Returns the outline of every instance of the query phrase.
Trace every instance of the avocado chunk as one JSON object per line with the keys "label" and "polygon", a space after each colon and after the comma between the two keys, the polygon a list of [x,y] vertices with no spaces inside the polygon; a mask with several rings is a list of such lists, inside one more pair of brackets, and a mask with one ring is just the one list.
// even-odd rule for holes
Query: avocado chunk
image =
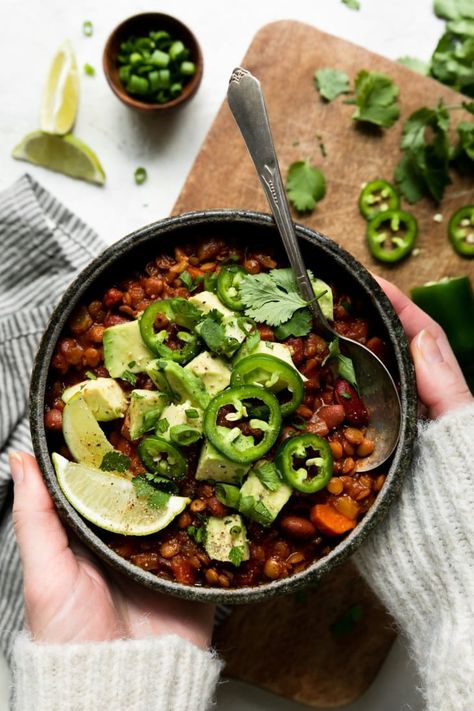
{"label": "avocado chunk", "polygon": [[211,480],[226,483],[233,483],[240,484],[244,475],[249,471],[250,465],[241,464],[230,461],[216,450],[210,442],[206,441],[201,452],[195,476],[196,480]]}
{"label": "avocado chunk", "polygon": [[333,292],[329,285],[321,279],[317,278],[310,274],[310,280],[312,284],[314,292],[320,307],[323,314],[328,320],[334,320],[333,307]]}
{"label": "avocado chunk", "polygon": [[154,359],[154,355],[148,348],[142,340],[138,320],[129,322],[110,327],[105,329],[103,337],[104,360],[105,366],[112,378],[120,378],[126,371],[134,373],[145,372],[147,364]]}
{"label": "avocado chunk", "polygon": [[232,356],[247,336],[247,331],[239,323],[240,315],[236,316],[234,312],[223,305],[215,294],[205,291],[188,299],[205,316],[211,312],[218,312],[220,317],[215,318],[211,315],[198,323],[195,329],[198,334],[206,343],[209,349],[219,355]]}
{"label": "avocado chunk", "polygon": [[156,434],[168,441],[170,440],[170,428],[177,425],[188,425],[197,429],[201,432],[203,431],[203,413],[201,409],[194,407],[190,401],[186,401],[182,403],[167,405],[163,410],[160,418],[156,424]]}
{"label": "avocado chunk", "polygon": [[171,391],[182,401],[189,401],[191,406],[198,407],[203,409],[207,407],[210,399],[209,393],[205,389],[203,381],[192,372],[186,369],[173,361],[168,361],[162,360],[162,370]]}
{"label": "avocado chunk", "polygon": [[284,344],[261,340],[251,353],[251,355],[258,354],[262,354],[271,355],[287,363],[296,370],[305,382],[309,379],[299,371],[293,362],[290,348]]}
{"label": "avocado chunk", "polygon": [[189,298],[189,302],[192,304],[204,314],[206,314],[213,310],[218,311],[224,318],[235,316],[234,312],[226,307],[222,303],[214,293],[208,291],[204,291]]}
{"label": "avocado chunk", "polygon": [[258,466],[255,465],[240,490],[240,495],[239,510],[247,517],[259,523],[264,526],[270,525],[275,519],[292,494],[292,490],[286,483],[280,482],[280,484],[273,482],[271,488],[267,488],[264,483],[265,479],[258,475]]}
{"label": "avocado chunk", "polygon": [[241,516],[237,514],[233,514],[220,518],[211,516],[208,520],[206,526],[206,533],[204,546],[210,558],[217,561],[231,562],[238,567],[242,561],[249,560],[249,547],[247,539],[245,526]]}
{"label": "avocado chunk", "polygon": [[207,351],[203,351],[185,366],[185,370],[188,370],[201,379],[207,391],[212,397],[227,387],[230,383],[231,372],[225,361],[221,358],[212,354]]}
{"label": "avocado chunk", "polygon": [[153,391],[142,389],[136,389],[131,392],[128,412],[129,422],[129,432],[131,440],[135,440],[154,427],[168,401],[167,396],[159,391]]}
{"label": "avocado chunk", "polygon": [[119,384],[112,378],[106,378],[100,377],[94,380],[86,380],[68,388],[62,393],[62,400],[66,403],[73,398],[79,392],[92,412],[96,420],[101,421],[108,421],[123,417],[128,405],[126,396]]}

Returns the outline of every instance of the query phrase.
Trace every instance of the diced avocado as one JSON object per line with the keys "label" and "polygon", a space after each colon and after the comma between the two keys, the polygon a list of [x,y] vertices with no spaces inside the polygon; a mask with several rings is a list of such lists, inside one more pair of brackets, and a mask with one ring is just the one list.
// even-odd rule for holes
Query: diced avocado
{"label": "diced avocado", "polygon": [[284,344],[275,342],[260,340],[258,344],[251,354],[252,355],[259,353],[273,356],[282,360],[292,366],[299,374],[305,382],[308,378],[302,374],[296,367],[292,359],[290,348]]}
{"label": "diced avocado", "polygon": [[163,373],[163,367],[164,359],[154,359],[147,364],[146,368],[146,372],[156,387],[159,391],[168,395],[172,399],[173,395],[168,382]]}
{"label": "diced avocado", "polygon": [[249,559],[249,547],[246,535],[246,531],[244,523],[240,515],[236,514],[232,514],[223,518],[213,517],[209,518],[206,525],[205,549],[211,559],[220,561],[231,562],[237,566],[242,562]]}
{"label": "diced avocado", "polygon": [[154,355],[148,348],[143,341],[141,337],[138,320],[129,322],[110,327],[105,329],[103,337],[104,359],[105,366],[112,378],[119,378],[126,371],[134,373],[145,372],[147,364],[154,359]]}
{"label": "diced avocado", "polygon": [[333,312],[333,295],[331,287],[324,281],[311,275],[310,278],[313,288],[323,315],[328,319],[332,321],[334,317]]}
{"label": "diced avocado", "polygon": [[173,361],[163,361],[162,371],[167,381],[172,392],[179,397],[181,401],[190,401],[192,406],[199,407],[203,409],[208,405],[210,399],[209,394],[205,389],[203,381],[192,372],[186,369]]}
{"label": "diced avocado", "polygon": [[80,393],[86,403],[92,412],[96,420],[101,421],[108,421],[123,417],[127,408],[127,399],[119,384],[112,378],[106,378],[100,377],[94,380],[86,380],[68,388],[63,392],[62,399],[66,404],[75,394]]}
{"label": "diced avocado", "polygon": [[246,480],[240,490],[240,499],[239,510],[248,517],[264,525],[270,525],[287,502],[292,494],[292,489],[286,484],[282,482],[278,489],[272,491],[265,486],[255,472],[255,467],[249,474]]}
{"label": "diced avocado", "polygon": [[169,441],[170,437],[169,431],[172,426],[179,425],[188,425],[197,429],[201,432],[203,431],[203,413],[201,409],[194,407],[190,401],[186,401],[177,405],[173,403],[165,407],[162,412],[160,418],[156,424],[156,433],[161,437]]}
{"label": "diced avocado", "polygon": [[195,478],[198,480],[210,480],[227,483],[233,483],[240,484],[244,475],[249,471],[250,465],[232,462],[216,450],[207,440],[201,451]]}
{"label": "diced avocado", "polygon": [[78,462],[100,468],[104,457],[109,452],[114,451],[113,445],[108,440],[82,396],[78,394],[68,401],[64,408],[62,425],[64,438],[73,458]]}
{"label": "diced avocado", "polygon": [[185,369],[190,371],[202,380],[207,391],[212,396],[225,389],[230,383],[231,372],[228,366],[222,358],[213,355],[207,351],[203,351],[186,365]]}
{"label": "diced avocado", "polygon": [[136,389],[131,392],[128,414],[129,418],[129,433],[132,440],[137,439],[145,433],[154,427],[168,401],[167,396],[159,391],[153,391],[141,389]]}
{"label": "diced avocado", "polygon": [[217,310],[225,318],[234,316],[234,312],[226,307],[222,303],[214,293],[208,291],[204,291],[189,298],[189,302],[197,308],[204,314],[206,314],[213,310]]}

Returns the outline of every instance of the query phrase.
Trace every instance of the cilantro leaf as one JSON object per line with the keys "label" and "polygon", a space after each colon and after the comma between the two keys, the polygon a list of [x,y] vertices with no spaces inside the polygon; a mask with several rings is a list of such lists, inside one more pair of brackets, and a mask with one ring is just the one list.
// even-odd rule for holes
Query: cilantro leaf
{"label": "cilantro leaf", "polygon": [[120,378],[128,382],[132,385],[135,385],[137,382],[137,376],[129,370],[126,370],[121,374]]}
{"label": "cilantro leaf", "polygon": [[268,526],[272,524],[273,520],[273,516],[263,503],[263,502],[256,499],[252,496],[245,496],[240,498],[239,507],[239,511],[246,516],[263,526]]}
{"label": "cilantro leaf", "polygon": [[324,196],[326,191],[326,181],[324,175],[321,170],[313,166],[307,160],[293,162],[289,167],[288,171],[286,188],[289,199],[295,209],[299,212],[305,212],[313,210],[317,202],[321,200]]}
{"label": "cilantro leaf", "polygon": [[349,84],[349,77],[344,71],[332,68],[323,68],[316,71],[314,75],[314,82],[322,98],[329,102],[338,96],[345,93],[349,93],[350,89]]}
{"label": "cilantro leaf", "polygon": [[224,324],[222,322],[222,315],[214,309],[202,319],[196,327],[196,332],[205,342],[208,348],[214,353],[230,357],[235,351],[238,346],[238,342],[235,338],[227,336]]}
{"label": "cilantro leaf", "polygon": [[336,362],[337,371],[339,376],[347,381],[356,388],[358,388],[356,376],[352,360],[348,357],[343,355],[340,351],[339,343],[339,339],[337,337],[329,343],[329,352],[324,361],[323,360],[323,365],[329,360],[334,359]]}
{"label": "cilantro leaf", "polygon": [[474,7],[471,0],[434,0],[434,11],[437,17],[449,20],[455,20],[463,18],[469,18],[474,19]]}
{"label": "cilantro leaf", "polygon": [[454,164],[457,170],[462,173],[468,173],[474,171],[474,122],[462,122],[457,125],[458,141],[452,153]]}
{"label": "cilantro leaf", "polygon": [[298,337],[306,336],[310,332],[312,325],[312,319],[311,312],[306,308],[294,312],[293,316],[285,323],[277,327],[275,331],[275,335],[278,340],[284,340],[291,336]]}
{"label": "cilantro leaf", "polygon": [[203,276],[198,276],[194,279],[189,272],[185,270],[179,276],[180,279],[186,287],[191,293],[197,289],[202,282],[204,278]]}
{"label": "cilantro leaf", "polygon": [[398,63],[415,72],[421,75],[425,76],[429,76],[430,67],[429,63],[423,61],[417,58],[412,57],[408,56],[404,56],[397,59]]}
{"label": "cilantro leaf", "polygon": [[474,24],[471,20],[470,24],[462,23],[449,23],[449,30],[440,38],[431,58],[431,68],[430,72],[433,77],[442,83],[469,96],[474,97]]}
{"label": "cilantro leaf", "polygon": [[228,484],[218,483],[216,486],[216,498],[223,504],[230,507],[234,508],[238,508],[240,496],[240,492],[239,487]]}
{"label": "cilantro leaf", "polygon": [[370,72],[362,69],[358,74],[355,81],[357,109],[352,116],[354,120],[371,123],[386,128],[392,126],[399,117],[400,111],[396,101],[400,91],[389,76],[379,72]]}
{"label": "cilantro leaf", "polygon": [[137,497],[146,499],[149,506],[153,508],[162,508],[168,504],[171,494],[158,489],[148,481],[146,475],[138,475],[131,480]]}
{"label": "cilantro leaf", "polygon": [[274,463],[270,461],[263,461],[254,467],[253,472],[257,477],[266,489],[273,492],[278,490],[282,486],[282,481]]}
{"label": "cilantro leaf", "polygon": [[360,4],[359,0],[341,0],[343,4],[347,6],[350,9],[355,10],[359,10],[360,8]]}
{"label": "cilantro leaf", "polygon": [[192,525],[187,527],[186,531],[191,538],[198,544],[204,544],[206,539],[206,529],[203,525],[198,527]]}
{"label": "cilantro leaf", "polygon": [[106,453],[103,458],[100,467],[101,471],[111,471],[126,472],[130,468],[131,464],[130,458],[118,451],[114,450]]}
{"label": "cilantro leaf", "polygon": [[244,554],[244,550],[242,546],[234,546],[230,549],[228,558],[229,557],[230,562],[236,567],[239,567],[243,560]]}
{"label": "cilantro leaf", "polygon": [[[241,299],[246,307],[245,314],[259,323],[264,322],[271,326],[278,326],[286,322],[292,317],[294,312],[306,306],[306,301],[298,294],[295,281],[290,269],[286,270],[275,269],[267,273],[262,273],[255,275],[245,275],[240,284]],[[291,274],[291,280],[287,274]]]}
{"label": "cilantro leaf", "polygon": [[412,113],[404,124],[400,146],[405,154],[395,169],[395,179],[399,186],[401,191],[410,202],[415,202],[425,195],[429,195],[437,202],[441,201],[446,186],[451,182],[448,171],[449,167],[450,149],[448,140],[449,118],[449,112],[441,102],[435,109],[424,107]]}

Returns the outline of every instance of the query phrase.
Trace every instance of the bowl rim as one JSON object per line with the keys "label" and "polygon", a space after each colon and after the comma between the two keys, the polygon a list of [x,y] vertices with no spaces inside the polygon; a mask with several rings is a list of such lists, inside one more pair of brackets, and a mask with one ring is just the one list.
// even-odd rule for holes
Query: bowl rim
{"label": "bowl rim", "polygon": [[50,363],[57,341],[73,309],[94,283],[98,283],[112,266],[128,253],[147,245],[151,240],[190,227],[194,227],[209,223],[246,223],[256,227],[276,228],[273,218],[264,213],[240,209],[214,209],[183,213],[154,222],[127,235],[107,248],[79,273],[63,294],[51,315],[38,348],[33,367],[31,381],[29,415],[33,449],[47,486],[53,498],[60,516],[99,558],[109,565],[149,588],[181,598],[203,602],[234,604],[256,602],[293,591],[316,582],[355,551],[374,527],[385,515],[389,506],[396,496],[411,462],[416,432],[416,386],[413,366],[404,330],[388,298],[368,270],[338,244],[325,236],[300,224],[296,224],[296,232],[299,239],[317,249],[321,250],[343,270],[350,271],[386,328],[395,357],[400,384],[401,416],[400,436],[384,486],[362,521],[329,554],[314,562],[306,569],[289,577],[254,586],[220,589],[188,585],[166,580],[139,568],[114,552],[92,530],[89,523],[83,519],[67,500],[59,487],[49,452],[44,424],[44,399]]}
{"label": "bowl rim", "polygon": [[[194,33],[187,25],[178,18],[167,13],[153,12],[143,12],[128,17],[123,20],[112,30],[105,43],[102,55],[102,66],[107,82],[115,95],[126,105],[144,113],[151,112],[166,112],[179,106],[192,98],[200,86],[203,74],[204,62],[201,46]],[[111,49],[116,37],[126,30],[128,25],[141,19],[160,18],[179,26],[179,30],[189,37],[194,45],[195,55],[196,73],[184,87],[182,92],[174,99],[162,104],[142,101],[129,95],[122,86],[112,79],[111,72]]]}

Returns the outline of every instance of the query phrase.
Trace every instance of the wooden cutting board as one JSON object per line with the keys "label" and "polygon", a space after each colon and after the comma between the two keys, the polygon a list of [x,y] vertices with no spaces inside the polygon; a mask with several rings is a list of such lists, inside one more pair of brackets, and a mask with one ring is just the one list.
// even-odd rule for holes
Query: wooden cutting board
{"label": "wooden cutting board", "polygon": [[[458,179],[449,187],[440,209],[425,199],[412,208],[420,224],[419,253],[396,267],[384,267],[373,261],[365,245],[365,225],[356,205],[362,183],[378,178],[392,179],[394,167],[400,156],[399,143],[403,119],[422,105],[433,106],[442,98],[448,104],[461,102],[461,96],[432,80],[417,75],[395,63],[299,22],[283,21],[264,26],[255,37],[241,65],[256,75],[262,83],[283,175],[292,161],[308,158],[323,169],[327,179],[327,195],[312,214],[296,220],[330,236],[371,269],[396,282],[405,291],[418,284],[446,276],[468,274],[474,279],[474,261],[462,260],[452,250],[446,238],[447,220],[455,209],[474,200],[472,181]],[[235,609],[217,631],[215,640],[227,662],[226,673],[317,708],[336,708],[356,700],[372,682],[395,637],[391,619],[349,562],[332,573],[315,589],[308,590],[306,596],[297,595]],[[225,101],[209,131],[172,213],[223,207],[269,211],[253,166]],[[344,69],[352,79],[361,68],[388,73],[401,88],[402,119],[390,130],[365,129],[352,125],[353,107],[343,104],[341,98],[325,105],[313,87],[314,70],[327,66]],[[330,627],[356,605],[363,617],[340,637]],[[444,215],[442,224],[432,220],[436,213]],[[327,156],[320,155],[320,139],[324,144]]]}

